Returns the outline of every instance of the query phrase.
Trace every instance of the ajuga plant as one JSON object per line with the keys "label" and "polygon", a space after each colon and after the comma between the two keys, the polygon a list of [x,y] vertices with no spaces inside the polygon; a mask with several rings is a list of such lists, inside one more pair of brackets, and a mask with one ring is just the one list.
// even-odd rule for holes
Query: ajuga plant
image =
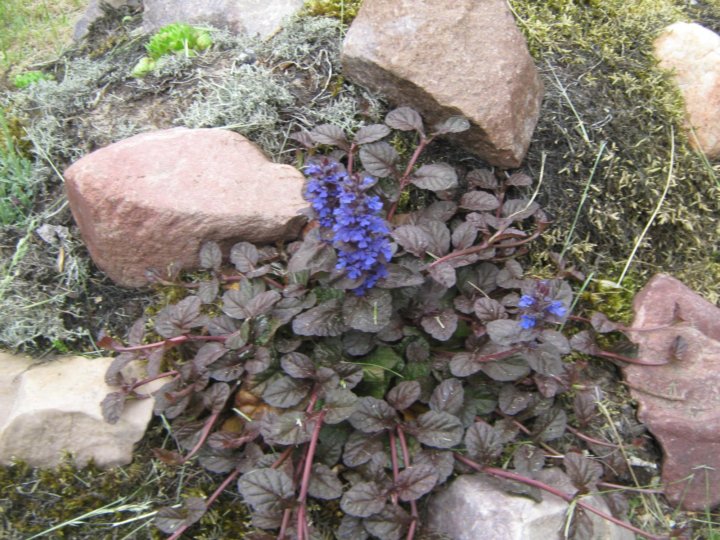
{"label": "ajuga plant", "polygon": [[[460,177],[450,164],[418,162],[425,148],[439,135],[467,130],[468,121],[454,116],[427,132],[418,113],[407,107],[389,112],[384,125],[363,126],[350,138],[337,127],[325,124],[294,138],[314,150],[304,169],[311,222],[301,240],[282,246],[260,248],[242,241],[228,253],[233,268],[224,267],[220,245],[204,243],[198,256],[205,276],[184,284],[188,296],[158,312],[151,324],[141,318],[129,331],[126,345],[106,336],[99,343],[119,353],[107,373],[107,382],[120,387],[102,402],[106,420],[117,421],[126,401],[145,397],[142,386],[159,378],[166,382],[155,394],[155,412],[167,418],[182,452],[158,450],[157,457],[170,465],[191,461],[227,477],[207,500],[189,497],[181,508],[160,509],[155,524],[176,539],[196,521],[224,489],[237,489],[252,510],[255,527],[275,531],[278,538],[310,539],[318,529],[309,511],[309,500],[337,500],[344,515],[335,534],[342,539],[414,539],[423,525],[417,502],[456,474],[476,470],[512,480],[507,489],[538,498],[542,488],[576,504],[571,529],[578,539],[588,537],[590,511],[622,524],[620,520],[535,479],[551,442],[569,431],[581,437],[564,456],[565,468],[581,495],[592,491],[621,466],[606,468],[580,451],[599,447],[608,460],[614,453],[600,435],[588,435],[597,425],[597,390],[584,379],[581,365],[563,361],[572,344],[558,329],[568,321],[573,292],[563,278],[536,279],[525,276],[517,259],[550,223],[545,213],[521,192],[533,182],[526,174],[478,169]],[[406,164],[385,139],[394,130],[410,132],[418,144]],[[398,201],[409,187],[432,192],[429,204],[401,214]],[[126,365],[138,359],[147,363],[147,379],[137,380],[124,375]],[[600,353],[588,332],[572,340],[585,352]],[[623,329],[598,316],[593,322],[603,331]],[[562,403],[574,403],[573,427]],[[560,263],[562,276],[578,274]],[[505,469],[491,466],[502,456]],[[335,150],[322,156],[316,147]]]}

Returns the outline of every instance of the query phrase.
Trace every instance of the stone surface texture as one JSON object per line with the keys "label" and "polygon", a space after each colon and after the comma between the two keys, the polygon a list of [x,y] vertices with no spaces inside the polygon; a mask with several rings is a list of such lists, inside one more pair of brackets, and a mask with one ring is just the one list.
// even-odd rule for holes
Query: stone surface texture
{"label": "stone surface texture", "polygon": [[271,163],[255,145],[240,135],[221,129],[196,129],[177,128],[138,135],[93,152],[70,166],[65,173],[67,194],[72,212],[92,258],[117,284],[132,287],[148,284],[146,270],[152,268],[163,274],[170,265],[185,269],[195,268],[199,265],[198,253],[202,241],[213,240],[228,246],[242,240],[257,243],[267,243],[296,237],[304,221],[297,213],[308,205],[302,198],[303,175],[291,166]]}
{"label": "stone surface texture", "polygon": [[280,29],[283,21],[297,13],[304,4],[304,0],[205,0],[201,2],[194,0],[144,0],[143,31],[150,33],[167,24],[181,22],[196,25],[208,25],[250,35],[258,35],[262,38],[270,37]]}
{"label": "stone surface texture", "polygon": [[690,131],[689,138],[694,147],[703,152],[711,159],[720,158],[720,35],[696,23],[679,22],[668,26],[654,42],[654,51],[660,67],[674,71],[674,79],[685,101],[686,126]]}
{"label": "stone surface texture", "polygon": [[[700,510],[720,504],[720,388],[720,309],[705,300],[674,278],[660,274],[652,278],[635,298],[632,339],[639,347],[638,358],[650,362],[668,362],[658,366],[630,365],[624,368],[624,376],[639,407],[638,418],[657,439],[663,450],[662,478],[666,495],[670,502],[689,510]],[[671,352],[678,340],[682,343],[675,354]]]}
{"label": "stone surface texture", "polygon": [[[53,467],[61,462],[66,452],[71,452],[78,466],[86,465],[91,459],[102,468],[131,463],[134,444],[142,438],[152,415],[153,399],[139,400],[128,403],[119,421],[112,425],[103,420],[100,403],[113,388],[105,384],[104,376],[112,358],[63,357],[42,363],[0,352],[0,463],[9,464],[15,457],[37,467]],[[150,392],[156,390],[163,384],[159,379],[141,390]]]}
{"label": "stone surface texture", "polygon": [[[504,491],[500,480],[484,475],[463,475],[454,480],[429,501],[427,526],[453,540],[517,540],[538,539],[553,540],[563,538],[569,504],[554,495],[543,493],[543,501],[538,503],[529,498],[511,495]],[[634,536],[631,532],[588,512],[593,522],[593,536],[585,540],[633,540]],[[539,472],[538,479],[572,495],[576,491],[565,474],[560,469],[549,469]],[[595,496],[582,499],[587,503],[604,512],[610,514],[608,507],[601,497]]]}
{"label": "stone surface texture", "polygon": [[354,82],[384,95],[395,105],[408,105],[420,111],[430,125],[453,115],[461,115],[471,120],[470,131],[453,136],[453,140],[493,165],[504,167],[519,167],[527,151],[539,116],[544,86],[505,0],[457,0],[449,10],[432,0],[365,0],[345,39],[342,54],[343,74]]}

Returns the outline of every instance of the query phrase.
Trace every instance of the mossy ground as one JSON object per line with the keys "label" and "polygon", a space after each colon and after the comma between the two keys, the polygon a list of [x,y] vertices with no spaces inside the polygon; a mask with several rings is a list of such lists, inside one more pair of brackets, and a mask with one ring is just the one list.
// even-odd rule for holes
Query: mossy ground
{"label": "mossy ground", "polygon": [[[111,12],[93,27],[89,39],[43,69],[57,78],[0,98],[40,183],[29,220],[0,230],[0,312],[9,324],[0,325],[0,341],[9,348],[23,348],[38,354],[61,349],[93,351],[93,337],[103,327],[120,334],[154,299],[151,292],[120,290],[96,272],[77,234],[62,195],[60,172],[72,161],[94,149],[139,132],[176,126],[226,126],[255,140],[278,161],[294,164],[297,154],[286,138],[295,130],[328,121],[348,129],[382,118],[383,102],[342,78],[337,54],[345,27],[336,20],[303,17],[267,45],[215,31],[213,49],[194,58],[171,57],[142,82],[129,76],[133,65],[144,53],[145,36],[138,35],[139,13],[125,9]],[[720,209],[720,165],[707,162],[690,149],[681,130],[682,104],[667,75],[655,67],[650,43],[665,25],[676,20],[696,20],[717,31],[720,27],[720,3],[716,0],[690,3],[679,0],[510,0],[511,5],[545,82],[546,98],[526,163],[535,178],[542,176],[541,203],[555,218],[555,226],[531,254],[535,272],[542,273],[548,265],[547,250],[564,251],[571,262],[594,277],[583,296],[590,306],[627,322],[633,295],[655,271],[669,272],[717,303],[720,278],[720,257],[717,246]],[[112,513],[91,517],[45,536],[57,538],[160,538],[149,522],[156,507],[179,501],[182,495],[209,494],[220,481],[192,467],[171,470],[152,460],[149,447],[167,444],[162,426],[155,424],[131,466],[109,472],[65,467],[46,473],[19,465],[0,470],[0,520],[9,538],[25,538],[106,505]],[[227,491],[201,525],[192,529],[195,538],[240,538],[245,532],[248,518],[233,489]],[[720,528],[718,515],[680,515],[642,495],[631,513],[638,526],[664,533],[673,522],[697,521],[702,531]],[[633,420],[633,408],[609,369],[597,373],[613,393],[606,406],[631,453],[642,429]],[[310,13],[351,19],[359,1],[328,0],[308,3]],[[460,167],[473,168],[484,164],[441,142],[428,157],[448,159]],[[656,207],[669,177],[669,192],[625,273],[627,260]],[[34,231],[43,224],[58,228],[53,241],[42,240]],[[587,198],[572,226],[587,185]],[[656,449],[642,458],[657,461]],[[612,287],[624,275],[621,287]]]}

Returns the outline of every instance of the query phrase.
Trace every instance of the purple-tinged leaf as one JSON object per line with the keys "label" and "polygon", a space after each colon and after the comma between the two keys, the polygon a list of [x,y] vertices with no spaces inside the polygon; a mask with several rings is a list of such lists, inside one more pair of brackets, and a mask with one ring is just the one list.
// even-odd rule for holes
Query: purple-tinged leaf
{"label": "purple-tinged leaf", "polygon": [[314,463],[312,466],[312,471],[308,488],[308,494],[316,499],[329,500],[337,499],[341,497],[343,493],[343,488],[342,484],[335,473],[326,465],[321,463]]}
{"label": "purple-tinged leaf", "polygon": [[220,474],[225,474],[231,471],[237,466],[238,460],[238,455],[230,450],[220,451],[212,449],[204,448],[198,456],[198,461],[203,468],[213,473]]}
{"label": "purple-tinged leaf", "polygon": [[455,286],[456,282],[456,271],[449,263],[441,263],[429,267],[429,275],[436,281],[449,289]]}
{"label": "purple-tinged leaf", "polygon": [[[267,512],[253,511],[251,515],[251,523],[254,528],[268,530],[281,528],[284,512],[280,510],[276,510],[271,512]],[[258,539],[254,538],[250,535],[246,535],[247,540],[271,540],[275,537],[268,537],[264,535]]]}
{"label": "purple-tinged leaf", "polygon": [[210,279],[212,280],[207,281],[203,281],[199,283],[197,291],[197,295],[201,300],[203,304],[209,304],[214,302],[218,295],[219,291],[219,281],[215,278]]}
{"label": "purple-tinged leaf", "polygon": [[462,383],[458,379],[450,378],[442,381],[433,391],[429,404],[430,409],[436,411],[444,411],[456,416],[462,408],[464,400],[464,389]]}
{"label": "purple-tinged leaf", "polygon": [[236,320],[226,315],[222,315],[214,318],[209,321],[208,328],[210,335],[215,336],[223,336],[234,333],[238,328]]}
{"label": "purple-tinged leaf", "polygon": [[276,444],[288,446],[301,444],[310,441],[312,430],[314,423],[309,421],[306,414],[300,411],[292,411],[278,415],[269,415],[264,419],[261,431],[263,437],[266,442],[270,444]]}
{"label": "purple-tinged leaf", "polygon": [[164,533],[169,534],[173,533],[182,527],[187,527],[199,521],[205,513],[206,507],[204,499],[196,497],[190,497],[185,500],[180,508],[162,507],[157,513],[154,519],[154,524]]}
{"label": "purple-tinged leaf", "polygon": [[215,414],[221,412],[230,397],[230,386],[223,382],[219,382],[212,385],[203,392],[203,401],[206,407],[211,410],[211,413]]}
{"label": "purple-tinged leaf", "polygon": [[255,267],[259,259],[259,253],[256,246],[248,242],[240,242],[231,247],[230,259],[238,271],[242,273],[248,273],[255,269]]}
{"label": "purple-tinged leaf", "polygon": [[503,346],[507,346],[514,345],[527,339],[525,333],[520,325],[517,321],[506,319],[497,319],[491,321],[486,324],[486,329],[489,336],[493,343]]}
{"label": "purple-tinged leaf", "polygon": [[390,130],[386,125],[380,124],[373,124],[371,125],[361,127],[355,134],[354,139],[355,144],[361,145],[375,142],[390,134]]}
{"label": "purple-tinged leaf", "polygon": [[340,505],[343,511],[350,515],[358,517],[367,517],[380,512],[384,508],[387,495],[385,491],[378,486],[375,482],[361,482],[351,487],[348,491],[343,494]]}
{"label": "purple-tinged leaf", "polygon": [[284,509],[285,504],[295,497],[295,490],[292,480],[282,471],[270,468],[264,468],[251,471],[243,475],[238,482],[238,489],[247,504],[257,511],[266,513]]}
{"label": "purple-tinged leaf", "polygon": [[420,442],[428,446],[439,448],[451,448],[457,445],[461,441],[463,434],[463,427],[461,422],[456,416],[444,411],[435,411],[431,410],[419,416],[412,428],[413,434]]}
{"label": "purple-tinged leaf", "polygon": [[[507,314],[504,306],[496,300],[486,297],[480,297],[475,302],[473,306],[473,310],[477,318],[486,323],[497,320],[507,319]],[[517,326],[517,322],[513,324]]]}
{"label": "purple-tinged leaf", "polygon": [[295,406],[303,400],[308,394],[311,388],[311,383],[306,380],[296,379],[285,376],[281,376],[271,381],[266,387],[262,395],[265,402],[274,407],[286,408]]}
{"label": "purple-tinged leaf", "polygon": [[285,324],[289,322],[306,308],[302,299],[300,298],[282,298],[272,307],[271,316],[279,321],[280,323]]}
{"label": "purple-tinged leaf", "polygon": [[593,328],[596,332],[601,333],[607,333],[619,330],[623,326],[619,324],[609,320],[607,316],[602,313],[598,312],[594,312],[591,316],[590,321]]}
{"label": "purple-tinged leaf", "polygon": [[212,364],[228,352],[228,351],[222,343],[216,342],[207,342],[199,348],[192,361],[193,367],[198,373],[204,371]]}
{"label": "purple-tinged leaf", "polygon": [[361,332],[353,330],[345,333],[342,338],[343,348],[344,352],[351,356],[363,356],[369,353],[376,345],[374,333]]}
{"label": "purple-tinged leaf", "polygon": [[434,130],[435,134],[440,135],[454,133],[460,133],[470,129],[470,122],[465,117],[459,116],[452,116],[435,125]]}
{"label": "purple-tinged leaf", "polygon": [[128,332],[127,337],[127,341],[129,346],[137,346],[142,345],[143,340],[145,336],[145,329],[146,321],[145,317],[141,317],[135,321]]}
{"label": "purple-tinged leaf", "polygon": [[457,203],[450,201],[435,201],[428,206],[410,215],[415,217],[414,224],[421,225],[431,221],[447,222],[457,213]]}
{"label": "purple-tinged leaf", "polygon": [[350,416],[349,420],[354,428],[365,433],[375,433],[394,428],[398,420],[396,411],[385,401],[368,396],[359,399],[354,413]]}
{"label": "purple-tinged leaf", "polygon": [[423,122],[418,112],[409,107],[399,107],[389,112],[385,118],[385,122],[390,128],[405,131],[416,131],[422,134],[423,132]]}
{"label": "purple-tinged leaf", "polygon": [[350,363],[342,363],[334,366],[334,371],[337,373],[344,388],[351,389],[355,387],[363,378],[363,371],[361,366]]}
{"label": "purple-tinged leaf", "polygon": [[105,396],[101,403],[101,409],[104,420],[110,424],[116,424],[119,420],[123,412],[126,400],[126,396],[125,392],[111,392]]}
{"label": "purple-tinged leaf", "polygon": [[542,343],[550,345],[556,349],[560,354],[565,355],[571,353],[571,348],[568,340],[561,332],[550,329],[544,329],[540,334],[539,338]]}
{"label": "purple-tinged leaf", "polygon": [[255,374],[260,373],[268,369],[272,362],[272,357],[270,351],[264,347],[257,347],[253,358],[245,362],[244,366],[246,371],[250,374]]}
{"label": "purple-tinged leaf", "polygon": [[[117,386],[121,385],[123,381],[122,370],[131,362],[137,358],[135,354],[127,352],[125,352],[114,358],[107,370],[104,377],[106,384],[113,386]],[[163,347],[159,347],[158,350],[163,351]]]}
{"label": "purple-tinged leaf", "polygon": [[389,291],[377,289],[371,289],[368,293],[363,296],[351,295],[346,296],[342,306],[343,320],[346,325],[356,330],[365,332],[376,333],[389,323],[392,312],[392,297]]}
{"label": "purple-tinged leaf", "polygon": [[511,219],[514,221],[520,221],[529,218],[539,210],[539,205],[535,202],[523,199],[510,199],[504,201],[502,209],[502,217]]}
{"label": "purple-tinged leaf", "polygon": [[345,514],[342,519],[336,533],[338,540],[367,540],[368,534],[364,527],[360,518]]}
{"label": "purple-tinged leaf", "polygon": [[503,442],[499,434],[495,428],[484,422],[477,422],[469,427],[465,435],[465,445],[469,457],[482,464],[486,464],[491,462],[495,459],[500,456],[503,450]]}
{"label": "purple-tinged leaf", "polygon": [[556,439],[563,435],[567,426],[567,416],[564,410],[557,407],[553,407],[548,410],[536,418],[533,428],[533,437],[542,441],[548,441]]}
{"label": "purple-tinged leaf", "polygon": [[383,444],[379,437],[375,436],[368,436],[367,434],[357,431],[353,431],[345,444],[342,460],[345,465],[352,468],[357,467],[366,463],[372,458],[372,456],[383,451]]}
{"label": "purple-tinged leaf", "polygon": [[185,334],[195,327],[201,326],[207,321],[200,315],[201,301],[197,296],[189,296],[176,304],[162,309],[157,315],[155,325],[155,331],[165,338],[170,338]]}
{"label": "purple-tinged leaf", "polygon": [[453,472],[455,462],[453,453],[450,451],[437,450],[425,448],[416,453],[413,460],[414,466],[426,465],[431,467],[438,475],[437,486],[442,485]]}
{"label": "purple-tinged leaf", "polygon": [[306,336],[317,336],[330,337],[340,335],[348,329],[347,325],[343,322],[342,313],[342,306],[339,300],[335,299],[323,303],[299,315],[293,320],[292,325],[293,332],[297,335]]}
{"label": "purple-tinged leaf", "polygon": [[301,130],[290,135],[289,138],[298,142],[307,149],[311,149],[315,147],[315,142],[310,134],[307,130]]}
{"label": "purple-tinged leaf", "polygon": [[434,191],[441,191],[455,188],[458,184],[457,174],[454,168],[449,165],[442,163],[437,164],[423,165],[412,174],[410,178],[410,182],[419,188]]}
{"label": "purple-tinged leaf", "polygon": [[335,251],[329,243],[323,241],[319,238],[312,238],[312,231],[305,240],[300,243],[300,248],[293,253],[288,264],[288,272],[292,274],[306,271],[312,276],[322,272],[331,272],[334,268],[337,262],[337,257]]}
{"label": "purple-tinged leaf", "polygon": [[163,365],[164,353],[165,351],[163,347],[161,347],[153,350],[147,357],[146,371],[148,377],[154,377],[161,373]]}
{"label": "purple-tinged leaf", "polygon": [[533,445],[523,444],[517,448],[513,455],[513,463],[516,470],[522,475],[531,477],[545,466],[545,451]]}
{"label": "purple-tinged leaf", "polygon": [[452,243],[455,249],[460,250],[471,247],[475,242],[477,235],[477,228],[472,224],[464,221],[455,228],[452,234]]}
{"label": "purple-tinged leaf", "polygon": [[389,144],[385,142],[374,142],[369,144],[364,145],[360,148],[359,155],[363,166],[368,173],[377,177],[388,177],[393,176],[398,172],[396,165],[399,159],[397,151]]}
{"label": "purple-tinged leaf", "polygon": [[522,357],[516,356],[497,361],[485,362],[479,365],[481,370],[492,379],[499,382],[510,382],[519,380],[527,376],[531,371],[526,362]]}
{"label": "purple-tinged leaf", "polygon": [[424,316],[420,322],[423,329],[435,339],[441,341],[448,341],[453,335],[457,328],[458,318],[456,313],[449,308],[438,313]]}
{"label": "purple-tinged leaf", "polygon": [[449,365],[452,374],[457,377],[468,377],[476,373],[481,370],[482,363],[476,359],[480,356],[475,353],[465,352],[454,354]]}
{"label": "purple-tinged leaf", "polygon": [[154,457],[159,460],[163,463],[167,465],[174,466],[178,466],[184,464],[184,458],[179,452],[167,450],[162,448],[152,448],[152,452]]}
{"label": "purple-tinged leaf", "polygon": [[427,252],[437,257],[443,256],[449,253],[451,236],[448,228],[446,224],[440,221],[431,220],[425,222],[420,226],[427,234],[429,240],[428,243]]}
{"label": "purple-tinged leaf", "polygon": [[532,185],[532,178],[526,174],[518,171],[512,174],[505,180],[505,184],[508,186],[526,187]]}
{"label": "purple-tinged leaf", "polygon": [[478,212],[487,212],[497,209],[500,205],[498,199],[493,195],[484,191],[471,191],[462,195],[460,202],[460,207],[467,210]]}
{"label": "purple-tinged leaf", "polygon": [[400,540],[407,529],[411,521],[410,516],[400,506],[387,504],[382,511],[366,518],[363,521],[366,530],[372,535],[383,540]]}
{"label": "purple-tinged leaf", "polygon": [[201,246],[199,254],[200,263],[200,267],[205,269],[218,270],[222,263],[222,253],[219,245],[213,241],[206,241]]}
{"label": "purple-tinged leaf", "polygon": [[544,398],[551,398],[562,392],[567,391],[567,389],[562,382],[555,377],[546,376],[535,373],[533,376],[533,380],[540,394]]}
{"label": "purple-tinged leaf", "polygon": [[425,339],[419,338],[410,342],[407,346],[405,352],[405,356],[408,362],[426,362],[430,357],[430,347],[428,343]]}
{"label": "purple-tinged leaf", "polygon": [[343,388],[336,388],[325,395],[325,405],[326,415],[324,421],[328,425],[338,424],[349,418],[353,414],[358,398],[354,393],[347,389]]}
{"label": "purple-tinged leaf", "polygon": [[225,315],[234,319],[241,320],[248,318],[248,313],[245,306],[249,300],[243,291],[232,289],[224,293],[222,297],[222,310]]}
{"label": "purple-tinged leaf", "polygon": [[569,540],[583,540],[596,537],[594,523],[586,510],[581,507],[576,507],[572,513],[569,531],[570,533]]}
{"label": "purple-tinged leaf", "polygon": [[378,281],[377,287],[385,289],[391,289],[396,288],[422,285],[426,279],[422,275],[410,269],[398,264],[391,263],[387,265],[388,275],[384,278]]}
{"label": "purple-tinged leaf", "polygon": [[559,377],[565,372],[565,366],[561,358],[559,351],[549,344],[542,344],[536,347],[530,347],[523,350],[522,355],[531,369],[542,375]]}
{"label": "purple-tinged leaf", "polygon": [[510,260],[505,263],[504,268],[498,272],[496,279],[497,286],[507,289],[514,289],[521,288],[523,284],[522,278],[523,272],[522,266],[516,260]]}
{"label": "purple-tinged leaf", "polygon": [[400,471],[394,488],[400,500],[408,502],[417,500],[432,490],[437,483],[438,478],[438,474],[434,471],[432,466],[428,465],[417,464]]}
{"label": "purple-tinged leaf", "polygon": [[499,186],[498,181],[493,171],[488,169],[475,169],[468,172],[466,179],[469,185],[489,190],[496,190]]}
{"label": "purple-tinged leaf", "polygon": [[577,391],[573,400],[573,407],[576,419],[581,427],[585,427],[598,417],[598,411],[597,404],[599,397],[595,394],[600,390],[596,387],[592,388],[592,389]]}
{"label": "purple-tinged leaf", "polygon": [[597,355],[600,351],[591,332],[586,330],[583,330],[574,335],[570,340],[570,344],[573,349],[579,352],[590,355]]}
{"label": "purple-tinged leaf", "polygon": [[389,391],[386,397],[387,402],[394,408],[399,411],[407,409],[420,398],[421,392],[421,387],[419,381],[403,381],[399,383]]}
{"label": "purple-tinged leaf", "polygon": [[296,352],[292,352],[281,357],[281,366],[287,375],[296,379],[311,379],[315,377],[316,369],[312,360],[304,354]]}
{"label": "purple-tinged leaf", "polygon": [[309,132],[310,136],[315,143],[336,146],[345,150],[349,148],[349,145],[345,134],[342,129],[337,126],[330,124],[324,124],[317,126]]}
{"label": "purple-tinged leaf", "polygon": [[245,306],[245,310],[248,318],[258,317],[258,316],[267,314],[272,308],[282,297],[277,291],[265,291],[252,298]]}
{"label": "purple-tinged leaf", "polygon": [[509,384],[511,385],[503,385],[498,396],[498,405],[501,411],[507,415],[513,416],[525,410],[531,403],[533,399],[533,393],[528,391],[519,390],[516,386]]}
{"label": "purple-tinged leaf", "polygon": [[402,248],[418,257],[424,257],[430,241],[429,235],[423,228],[413,225],[404,225],[394,229],[392,233],[393,238]]}
{"label": "purple-tinged leaf", "polygon": [[603,474],[603,467],[596,461],[592,460],[577,452],[566,452],[564,459],[564,466],[567,474],[574,486],[584,494],[595,490],[598,482]]}

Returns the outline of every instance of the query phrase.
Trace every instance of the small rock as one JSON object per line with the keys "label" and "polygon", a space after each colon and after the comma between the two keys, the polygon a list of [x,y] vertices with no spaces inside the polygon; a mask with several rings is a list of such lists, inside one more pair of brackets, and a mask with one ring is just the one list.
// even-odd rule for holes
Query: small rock
{"label": "small rock", "polygon": [[342,54],[343,74],[355,82],[384,95],[396,105],[408,105],[420,111],[431,125],[453,115],[464,115],[472,124],[471,130],[453,137],[454,141],[493,165],[515,168],[520,165],[528,149],[533,131],[538,120],[543,91],[541,79],[505,0],[459,0],[443,6],[432,0],[365,0],[345,39]]}
{"label": "small rock", "polygon": [[645,424],[661,445],[664,455],[662,474],[666,498],[687,510],[699,511],[720,504],[720,387],[720,309],[705,300],[675,278],[660,274],[653,277],[634,299],[634,314],[632,340],[639,346],[638,359],[653,363],[668,361],[664,365],[654,366],[628,365],[623,370],[633,398],[638,402],[638,419]]}
{"label": "small rock", "polygon": [[194,25],[210,25],[217,28],[226,29],[239,34],[258,35],[262,38],[267,38],[279,31],[284,20],[296,14],[303,6],[305,0],[267,0],[260,2],[256,0],[216,0],[199,2],[195,0],[144,0],[143,29],[146,33],[151,33],[165,25],[179,22]]}
{"label": "small rock", "polygon": [[668,26],[654,42],[654,52],[661,68],[673,70],[675,81],[685,101],[686,125],[690,142],[697,149],[705,153],[710,160],[720,157],[720,35],[698,24],[679,22]]}
{"label": "small rock", "polygon": [[297,213],[308,205],[302,198],[303,175],[292,166],[271,163],[256,146],[242,136],[226,130],[176,128],[137,135],[93,152],[73,164],[65,173],[67,193],[71,209],[92,258],[114,281],[123,286],[136,287],[149,284],[145,270],[152,268],[164,273],[169,266],[186,269],[197,268],[199,247],[204,241],[213,240],[229,245],[242,240],[257,243],[267,243],[296,237],[304,221]]}
{"label": "small rock", "polygon": [[[153,413],[153,399],[136,400],[127,404],[119,421],[112,425],[104,422],[100,405],[105,396],[116,389],[105,384],[104,377],[112,358],[65,357],[42,363],[0,352],[0,449],[0,463],[9,464],[15,457],[37,467],[54,467],[62,461],[66,452],[70,452],[78,465],[83,466],[91,460],[103,468],[131,463],[134,444],[142,438]],[[164,382],[158,380],[143,387],[142,391],[151,392],[158,389]]]}
{"label": "small rock", "polygon": [[[429,504],[427,525],[432,530],[443,534],[453,540],[495,540],[560,539],[568,517],[568,504],[560,498],[548,493],[542,492],[543,501],[538,503],[529,498],[511,495],[504,490],[502,481],[486,475],[462,475],[451,482],[448,487],[432,497]],[[593,535],[584,540],[633,540],[634,534],[588,511],[593,524]],[[558,469],[548,469],[540,472],[538,479],[571,494],[576,491],[565,474]],[[587,503],[610,515],[608,507],[601,497],[595,496],[582,499]]]}

